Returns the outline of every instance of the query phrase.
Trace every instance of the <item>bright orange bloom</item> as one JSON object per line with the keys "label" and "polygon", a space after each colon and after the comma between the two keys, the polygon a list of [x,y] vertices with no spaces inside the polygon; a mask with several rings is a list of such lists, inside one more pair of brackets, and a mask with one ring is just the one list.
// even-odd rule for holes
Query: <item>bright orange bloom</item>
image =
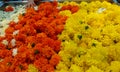
{"label": "bright orange bloom", "polygon": [[77,6],[68,5],[64,6],[60,9],[63,10],[69,10],[73,13],[77,12],[79,9],[79,7]]}
{"label": "bright orange bloom", "polygon": [[50,60],[50,64],[54,66],[55,66],[59,63],[60,59],[60,56],[56,54],[52,56]]}
{"label": "bright orange bloom", "polygon": [[[41,72],[54,72],[54,69],[57,64],[58,64],[60,59],[58,55],[57,54],[60,50],[60,46],[61,42],[58,40],[57,35],[61,33],[64,28],[64,25],[67,18],[66,16],[59,15],[59,11],[61,11],[57,9],[57,2],[49,3],[51,2],[46,2],[41,4],[40,4],[37,11],[32,8],[27,9],[25,14],[20,14],[18,23],[16,23],[12,21],[8,24],[10,24],[8,28],[6,29],[5,33],[6,33],[4,38],[0,37],[0,41],[1,43],[4,39],[8,41],[8,45],[6,47],[4,44],[0,43],[0,58],[3,58],[3,60],[4,61],[0,62],[0,70],[4,71],[5,72],[27,72],[28,66],[30,64],[34,64],[37,69]],[[15,46],[12,46],[11,40],[15,39]],[[14,56],[13,54],[13,50],[16,49],[17,49],[17,54],[16,52]],[[16,30],[20,31],[16,34],[14,36],[13,34]],[[9,66],[5,65],[8,64]],[[14,45],[14,42],[13,43]]]}

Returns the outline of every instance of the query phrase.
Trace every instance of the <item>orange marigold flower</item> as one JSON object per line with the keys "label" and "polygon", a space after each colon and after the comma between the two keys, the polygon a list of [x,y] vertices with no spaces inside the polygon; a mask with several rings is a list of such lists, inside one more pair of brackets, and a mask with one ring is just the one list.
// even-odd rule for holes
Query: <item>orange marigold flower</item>
{"label": "orange marigold flower", "polygon": [[11,21],[9,24],[10,27],[13,27],[17,24],[13,21]]}
{"label": "orange marigold flower", "polygon": [[5,39],[9,42],[14,38],[13,35],[14,34],[7,34],[6,32],[5,37]]}
{"label": "orange marigold flower", "polygon": [[49,62],[50,62],[51,65],[55,66],[59,63],[60,59],[60,56],[56,54],[54,55],[53,55]]}
{"label": "orange marigold flower", "polygon": [[53,47],[56,52],[59,52],[60,50],[61,41],[60,40],[56,40],[54,43],[54,47]]}
{"label": "orange marigold flower", "polygon": [[79,7],[78,6],[74,6],[71,8],[71,12],[74,13],[78,11],[79,9]]}
{"label": "orange marigold flower", "polygon": [[22,24],[16,24],[14,27],[16,30],[21,29],[23,27]]}
{"label": "orange marigold flower", "polygon": [[19,64],[18,67],[17,65],[14,72],[25,72],[27,70],[28,66],[26,63],[21,63],[23,64]]}
{"label": "orange marigold flower", "polygon": [[22,34],[26,34],[27,36],[31,35],[35,35],[36,34],[36,30],[31,26],[30,25],[26,25],[20,29],[20,33]]}
{"label": "orange marigold flower", "polygon": [[47,63],[48,65],[48,60],[46,59],[47,58],[41,57],[37,60],[35,60],[34,64],[41,72],[42,67],[46,65]]}
{"label": "orange marigold flower", "polygon": [[5,31],[5,33],[10,34],[12,34],[14,31],[15,30],[14,27],[8,27]]}
{"label": "orange marigold flower", "polygon": [[5,49],[7,47],[2,43],[0,43],[0,49]]}
{"label": "orange marigold flower", "polygon": [[36,44],[37,43],[36,38],[35,36],[27,36],[26,41],[24,41],[28,44],[29,42],[32,46],[32,44]]}
{"label": "orange marigold flower", "polygon": [[47,64],[45,65],[44,65],[40,71],[43,72],[54,72],[54,68],[51,64]]}
{"label": "orange marigold flower", "polygon": [[17,48],[22,46],[23,45],[25,44],[21,41],[16,41],[16,46]]}
{"label": "orange marigold flower", "polygon": [[[3,62],[0,62],[0,70],[4,71],[5,72],[9,71],[10,72],[27,72],[27,68],[29,64],[34,64],[39,71],[44,72],[54,72],[54,69],[55,67],[58,63],[60,59],[58,55],[57,54],[60,50],[60,46],[61,42],[58,40],[57,35],[62,32],[63,28],[64,30],[64,25],[67,18],[66,16],[59,15],[59,11],[61,11],[57,9],[57,2],[52,2],[54,3],[49,2],[45,2],[45,3],[40,4],[37,11],[32,8],[28,8],[26,11],[26,13],[22,14],[19,15],[19,19],[18,23],[16,23],[12,21],[8,24],[10,24],[8,28],[6,29],[5,34],[6,32],[5,37],[1,38],[0,36],[0,42],[4,39],[8,41],[8,44],[4,45],[0,43],[0,54],[0,58],[3,58]],[[16,47],[17,51],[17,53],[13,58],[13,51]],[[12,39],[15,43],[14,46],[10,44]],[[71,11],[75,12],[77,9],[77,8],[72,10],[72,7],[70,6]],[[7,62],[10,66],[6,66]],[[11,60],[10,58],[11,56]]]}
{"label": "orange marigold flower", "polygon": [[21,41],[21,42],[25,43],[25,41],[27,37],[27,35],[20,33],[19,34],[15,36],[15,40],[17,41]]}
{"label": "orange marigold flower", "polygon": [[46,45],[43,49],[42,47],[42,55],[45,57],[49,59],[50,57],[51,59],[51,56],[55,54],[55,51],[51,48],[47,46]]}
{"label": "orange marigold flower", "polygon": [[14,8],[10,5],[6,7],[5,6],[5,11],[8,12],[14,11]]}
{"label": "orange marigold flower", "polygon": [[8,57],[12,55],[12,51],[11,50],[7,50],[3,49],[5,50],[0,50],[0,58]]}
{"label": "orange marigold flower", "polygon": [[63,10],[69,10],[73,13],[77,12],[79,9],[79,7],[77,6],[68,5],[64,6],[60,9]]}
{"label": "orange marigold flower", "polygon": [[1,36],[0,37],[0,42],[6,38],[2,36]]}
{"label": "orange marigold flower", "polygon": [[47,35],[44,33],[38,33],[36,36],[36,38],[37,42],[41,43],[46,37],[47,39]]}

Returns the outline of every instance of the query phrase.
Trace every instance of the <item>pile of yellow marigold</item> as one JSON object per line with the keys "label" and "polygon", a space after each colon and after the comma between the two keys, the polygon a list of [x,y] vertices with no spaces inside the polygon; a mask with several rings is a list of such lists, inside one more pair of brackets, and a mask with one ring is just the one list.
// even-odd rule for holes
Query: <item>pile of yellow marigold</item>
{"label": "pile of yellow marigold", "polygon": [[13,21],[9,22],[9,26],[5,31],[5,37],[1,36],[0,39],[0,72],[120,72],[120,18],[120,8],[118,5],[107,2],[94,1],[89,3],[85,2],[78,3],[74,2],[66,2],[57,4],[57,2],[50,3],[50,2],[43,3],[38,6],[38,10],[35,10],[32,8],[26,10],[26,13],[22,14],[19,15],[19,20],[17,23]]}
{"label": "pile of yellow marigold", "polygon": [[[79,4],[76,3],[79,7],[79,9],[76,13],[72,14],[69,10],[61,11],[60,14],[65,15],[66,15],[69,17],[66,22],[65,27],[62,33],[62,34],[59,35],[59,38],[62,42],[61,46],[61,50],[59,53],[61,60],[57,66],[56,69],[57,69],[56,72],[120,72],[120,31],[120,7],[114,4],[109,3],[105,1],[106,2],[101,2],[97,1],[95,2],[88,3],[86,2],[82,2]],[[65,4],[75,5],[75,4],[74,2],[68,3],[66,2]],[[62,3],[61,5],[63,5]]]}

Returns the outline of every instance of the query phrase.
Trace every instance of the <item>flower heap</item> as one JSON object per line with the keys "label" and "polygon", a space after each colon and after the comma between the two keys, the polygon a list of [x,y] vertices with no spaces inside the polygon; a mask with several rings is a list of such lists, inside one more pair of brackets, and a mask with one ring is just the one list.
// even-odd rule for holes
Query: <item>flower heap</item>
{"label": "flower heap", "polygon": [[57,54],[60,50],[60,46],[61,42],[62,41],[58,40],[57,35],[61,33],[64,28],[64,25],[67,18],[66,16],[63,16],[59,14],[59,10],[57,8],[57,2],[49,3],[51,2],[45,2],[47,3],[43,3],[38,6],[38,10],[35,10],[32,8],[27,9],[25,13],[19,15],[19,20],[17,23],[13,21],[12,20],[9,24],[9,26],[5,31],[5,35],[4,37],[0,37],[0,72],[25,72],[29,71],[29,72],[33,71],[40,72],[54,72],[55,65],[56,66],[59,62],[60,58],[58,54]]}
{"label": "flower heap", "polygon": [[[61,47],[62,47],[60,52],[59,53],[61,60],[57,66],[56,68],[56,72],[120,72],[120,31],[120,8],[118,5],[112,4],[108,2],[104,1],[104,2],[97,1],[95,2],[88,3],[86,2],[81,2],[80,4],[76,3],[79,7],[80,8],[79,11],[75,12],[73,15],[71,11],[67,10],[63,11],[61,11],[60,14],[68,16],[64,29],[61,35],[59,35],[59,38],[62,42]],[[67,2],[60,5],[64,5],[62,6],[70,4],[74,6],[75,5],[75,2]]]}
{"label": "flower heap", "polygon": [[[105,1],[103,2],[95,1],[97,2],[86,3],[88,2],[81,2],[80,4],[73,2],[67,2],[59,4],[62,8],[58,7],[57,3],[55,2],[51,3],[47,2],[39,5],[37,11],[32,8],[26,10],[26,13],[20,14],[19,19],[19,20],[16,24],[13,20],[9,23],[9,27],[5,30],[5,37],[0,37],[0,72],[33,72],[55,72],[68,72],[120,72],[120,39],[120,7],[114,4],[109,3]],[[59,35],[59,41],[57,36],[57,35]]]}

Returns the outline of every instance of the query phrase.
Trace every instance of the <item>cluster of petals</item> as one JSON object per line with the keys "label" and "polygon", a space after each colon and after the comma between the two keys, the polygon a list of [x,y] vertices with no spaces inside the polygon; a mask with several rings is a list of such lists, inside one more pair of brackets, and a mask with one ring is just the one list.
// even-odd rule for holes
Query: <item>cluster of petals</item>
{"label": "cluster of petals", "polygon": [[30,8],[26,10],[26,13],[22,14],[19,15],[19,20],[16,24],[13,20],[9,23],[9,27],[5,30],[5,37],[0,37],[0,71],[7,72],[25,72],[28,70],[28,66],[29,64],[33,64],[40,72],[54,72],[55,67],[59,62],[60,58],[58,54],[59,50],[60,52],[60,47],[61,41],[59,40],[58,39],[57,35],[61,33],[64,28],[64,25],[67,18],[66,16],[63,16],[59,14],[60,9],[57,9],[57,2],[49,3],[51,2],[47,2],[43,3],[38,6],[38,10],[34,10],[33,8]]}

